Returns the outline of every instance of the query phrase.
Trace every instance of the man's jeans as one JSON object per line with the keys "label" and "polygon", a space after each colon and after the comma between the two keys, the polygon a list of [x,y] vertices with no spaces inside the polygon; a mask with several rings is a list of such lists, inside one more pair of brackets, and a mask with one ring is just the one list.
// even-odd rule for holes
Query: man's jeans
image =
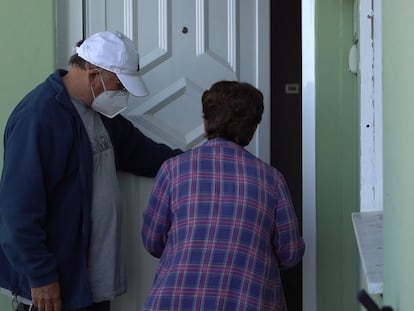
{"label": "man's jeans", "polygon": [[[88,307],[79,309],[62,309],[62,311],[110,311],[110,302],[108,301],[104,301],[106,302],[95,303],[92,305]],[[32,306],[23,304],[20,303],[16,311],[38,311],[38,309],[34,307],[30,308]]]}

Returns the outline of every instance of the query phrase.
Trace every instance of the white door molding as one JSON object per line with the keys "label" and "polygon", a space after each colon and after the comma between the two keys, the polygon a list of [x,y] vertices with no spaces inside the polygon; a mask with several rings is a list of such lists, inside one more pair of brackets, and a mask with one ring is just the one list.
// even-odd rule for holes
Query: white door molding
{"label": "white door molding", "polygon": [[360,160],[360,211],[377,211],[383,209],[383,188],[382,181],[383,179],[382,140],[382,39],[381,0],[374,1],[368,0],[359,0],[359,9],[354,18],[359,19],[360,31],[359,37],[360,69],[360,113],[361,117],[360,126],[360,147],[361,151]]}
{"label": "white door molding", "polygon": [[306,245],[306,250],[303,262],[303,311],[317,311],[317,272],[316,268],[317,248],[316,225],[316,175],[315,158],[316,154],[315,139],[315,0],[302,0],[302,107],[302,138],[303,196],[302,217],[303,221],[302,225],[303,235]]}

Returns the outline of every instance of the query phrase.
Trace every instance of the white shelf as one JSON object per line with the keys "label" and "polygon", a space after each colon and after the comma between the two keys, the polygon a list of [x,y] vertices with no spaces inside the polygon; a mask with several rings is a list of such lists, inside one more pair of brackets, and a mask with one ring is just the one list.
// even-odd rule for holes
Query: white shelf
{"label": "white shelf", "polygon": [[352,213],[352,220],[363,268],[367,283],[367,292],[371,294],[383,294],[383,263],[384,259],[383,252],[383,215],[382,211],[373,211],[369,212]]}

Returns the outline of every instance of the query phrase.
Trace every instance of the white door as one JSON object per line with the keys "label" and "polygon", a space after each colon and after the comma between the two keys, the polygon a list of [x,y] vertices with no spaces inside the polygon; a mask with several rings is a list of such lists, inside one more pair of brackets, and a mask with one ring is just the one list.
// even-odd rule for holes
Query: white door
{"label": "white door", "polygon": [[[270,30],[270,0],[264,0],[75,0],[77,1],[55,1],[58,8],[58,67],[66,67],[67,60],[73,52],[73,46],[83,35],[88,36],[101,30],[119,30],[128,36],[137,44],[140,55],[140,70],[151,94],[144,98],[130,98],[129,108],[123,114],[146,134],[155,140],[163,142],[175,148],[189,149],[204,141],[203,134],[201,104],[201,93],[215,82],[223,79],[249,82],[259,88],[265,96],[265,110],[263,119],[253,140],[247,148],[253,153],[268,162],[270,158],[270,46],[269,38]],[[139,310],[152,282],[157,261],[147,254],[143,248],[140,237],[141,216],[149,195],[153,179],[135,177],[128,174],[119,174],[125,206],[128,256],[128,292],[114,301],[114,310]]]}

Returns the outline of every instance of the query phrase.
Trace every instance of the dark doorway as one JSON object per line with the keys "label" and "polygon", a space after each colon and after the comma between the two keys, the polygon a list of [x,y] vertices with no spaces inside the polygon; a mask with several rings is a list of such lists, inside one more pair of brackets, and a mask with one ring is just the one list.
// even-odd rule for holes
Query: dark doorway
{"label": "dark doorway", "polygon": [[[287,180],[300,225],[302,222],[302,102],[301,89],[302,73],[301,32],[301,0],[292,0],[290,1],[271,1],[271,133],[271,164],[280,170]],[[293,268],[282,272],[282,281],[289,311],[302,311],[302,265],[300,264]]]}

